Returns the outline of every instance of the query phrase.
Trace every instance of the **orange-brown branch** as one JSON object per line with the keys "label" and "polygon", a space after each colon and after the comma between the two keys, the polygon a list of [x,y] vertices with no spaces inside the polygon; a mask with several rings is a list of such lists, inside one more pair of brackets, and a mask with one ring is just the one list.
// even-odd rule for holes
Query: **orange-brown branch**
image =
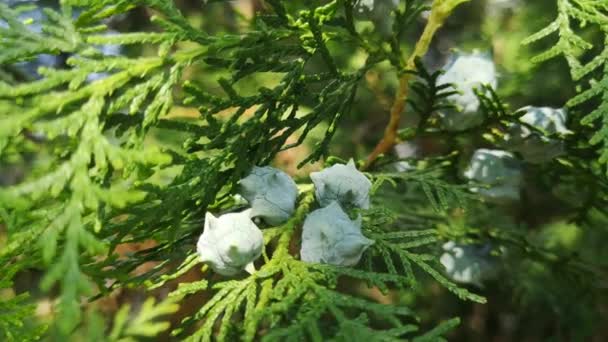
{"label": "orange-brown branch", "polygon": [[[391,108],[389,122],[386,127],[382,138],[367,159],[363,169],[369,168],[381,154],[388,153],[397,142],[398,134],[401,118],[409,92],[409,82],[412,77],[412,73],[404,73],[399,80],[399,87]],[[415,70],[415,59],[423,56],[428,50],[430,44],[435,33],[443,24],[445,20],[456,6],[470,0],[436,0],[432,6],[430,16],[422,34],[415,46],[414,50],[408,59],[405,65],[405,70]]]}

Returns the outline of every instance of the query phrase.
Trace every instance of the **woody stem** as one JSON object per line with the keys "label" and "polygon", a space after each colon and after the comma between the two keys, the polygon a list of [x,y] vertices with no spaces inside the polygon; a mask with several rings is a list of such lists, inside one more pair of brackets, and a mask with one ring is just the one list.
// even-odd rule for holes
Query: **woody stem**
{"label": "woody stem", "polygon": [[[398,131],[402,115],[409,92],[409,82],[414,74],[408,73],[403,73],[399,80],[399,87],[396,95],[390,110],[390,118],[384,132],[383,136],[367,159],[363,169],[368,169],[380,155],[388,152],[397,143]],[[454,8],[460,4],[471,0],[437,0],[432,3],[431,12],[429,18],[422,34],[416,44],[413,52],[406,61],[404,70],[415,70],[415,62],[416,58],[422,57],[428,50],[430,44],[436,32],[443,24]]]}

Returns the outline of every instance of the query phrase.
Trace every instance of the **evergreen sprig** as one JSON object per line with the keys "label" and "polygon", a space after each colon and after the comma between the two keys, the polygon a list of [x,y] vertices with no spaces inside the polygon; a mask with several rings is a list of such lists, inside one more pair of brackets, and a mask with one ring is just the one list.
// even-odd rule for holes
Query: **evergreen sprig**
{"label": "evergreen sprig", "polygon": [[[594,145],[601,144],[602,148],[598,151],[600,162],[604,164],[608,163],[608,130],[608,109],[606,105],[608,98],[608,47],[608,10],[606,5],[603,1],[589,0],[557,0],[557,6],[558,14],[556,19],[547,26],[524,40],[522,44],[531,44],[555,34],[559,37],[557,42],[550,49],[532,58],[535,63],[543,62],[558,56],[564,56],[569,66],[572,78],[586,86],[583,80],[588,80],[589,86],[567,102],[568,107],[575,107],[589,102],[593,99],[597,99],[599,103],[596,108],[581,119],[582,125],[592,125],[599,122],[597,129],[590,142]],[[604,48],[595,55],[591,55],[593,45],[583,38],[584,33],[590,31],[589,27],[597,31],[604,39]],[[577,23],[580,29],[577,33],[575,27]],[[589,62],[582,62],[585,58]]]}
{"label": "evergreen sprig", "polygon": [[446,174],[448,169],[452,167],[453,162],[448,158],[444,158],[425,168],[409,170],[405,172],[379,172],[372,175],[375,179],[373,189],[378,189],[383,183],[387,182],[396,187],[405,183],[407,187],[421,190],[428,200],[432,207],[437,212],[441,212],[456,207],[465,208],[468,201],[476,199],[469,191],[467,185],[450,183],[442,176]]}
{"label": "evergreen sprig", "polygon": [[407,70],[406,72],[414,75],[418,78],[410,82],[410,88],[416,96],[408,99],[407,102],[419,116],[418,133],[422,132],[426,127],[428,121],[434,113],[443,110],[450,109],[454,109],[454,105],[450,104],[446,99],[450,96],[458,93],[453,84],[438,84],[438,80],[443,72],[441,69],[434,72],[429,71],[422,62],[420,58],[415,59],[416,70]]}
{"label": "evergreen sprig", "polygon": [[[337,14],[336,2],[291,16],[276,2],[277,16],[262,17],[251,31],[242,36],[228,35],[212,38],[192,27],[170,1],[107,2],[67,1],[69,5],[89,7],[73,22],[71,7],[64,6],[60,12],[46,8],[41,33],[16,20],[17,12],[4,4],[0,9],[2,17],[8,24],[1,42],[3,64],[26,60],[43,53],[72,55],[67,61],[68,69],[40,68],[41,79],[18,84],[0,83],[1,112],[0,119],[0,156],[7,158],[23,153],[23,136],[30,131],[43,137],[46,152],[52,163],[23,182],[0,190],[1,205],[11,213],[24,213],[11,227],[11,242],[1,255],[7,260],[18,254],[31,252],[50,267],[41,285],[48,290],[58,281],[61,286],[59,330],[68,334],[80,321],[79,296],[92,294],[91,279],[103,293],[130,283],[142,284],[160,272],[161,266],[137,277],[123,277],[142,263],[171,255],[184,255],[172,237],[182,235],[181,240],[191,239],[198,226],[201,211],[188,209],[195,203],[202,209],[212,205],[254,164],[267,164],[279,151],[301,144],[311,130],[325,119],[330,121],[325,137],[305,162],[318,160],[326,151],[340,119],[349,109],[355,95],[358,82],[368,66],[353,72],[341,72],[329,52],[324,26],[327,19]],[[200,124],[164,119],[174,103],[174,89],[183,82],[182,72],[195,61],[214,68],[231,70],[230,78],[218,81],[226,96],[210,93],[193,83],[184,83],[185,104],[199,108],[201,115]],[[155,8],[159,15],[151,19],[164,31],[106,34],[98,21],[131,9],[135,4]],[[167,148],[163,151],[142,143],[152,127],[168,128],[189,136],[182,150]],[[274,88],[261,88],[252,96],[240,96],[233,86],[243,78],[265,72],[283,73],[282,79]],[[158,57],[105,57],[98,46],[111,45],[158,44]],[[148,239],[156,234],[161,244],[130,259],[119,259],[114,250],[121,243]],[[170,163],[183,169],[169,184],[160,186],[144,180]],[[306,63],[318,53],[323,55],[328,71],[312,74],[305,70]],[[171,46],[184,41],[195,43],[193,48],[172,50]],[[299,130],[299,138],[293,145],[285,146],[287,139]],[[234,112],[227,121],[215,117],[226,110]],[[299,108],[312,103],[312,112],[301,116]],[[104,277],[117,279],[109,288],[103,282]],[[106,73],[101,79],[89,79],[92,73]],[[95,261],[91,257],[106,253],[106,258]],[[244,113],[255,110],[253,115],[243,121]]]}
{"label": "evergreen sprig", "polygon": [[[426,158],[408,172],[371,172],[375,205],[363,212],[363,234],[374,241],[357,268],[305,263],[298,258],[298,243],[304,217],[316,207],[310,184],[300,184],[301,194],[295,216],[280,227],[263,228],[265,249],[255,274],[229,279],[211,275],[204,265],[201,279],[184,283],[181,276],[201,266],[193,247],[202,230],[205,211],[229,212],[241,207],[234,195],[238,182],[256,165],[269,165],[279,153],[303,144],[317,128],[325,126],[322,136],[300,163],[300,167],[328,156],[330,143],[356,104],[360,85],[367,72],[385,62],[399,76],[406,72],[418,78],[408,84],[415,95],[408,103],[420,116],[419,126],[407,138],[426,133],[431,115],[450,106],[444,100],[454,93],[450,86],[436,84],[441,71],[430,72],[415,58],[416,71],[404,70],[403,37],[426,7],[424,1],[406,1],[388,14],[395,20],[388,44],[356,23],[354,1],[305,2],[302,6],[285,1],[266,0],[264,12],[252,19],[245,33],[230,30],[212,35],[196,27],[170,0],[65,0],[60,10],[46,9],[40,32],[18,18],[21,10],[0,3],[0,162],[22,161],[35,154],[36,163],[21,182],[0,188],[0,217],[9,239],[0,252],[0,261],[10,272],[0,279],[0,288],[9,287],[14,274],[27,268],[20,261],[44,269],[43,291],[57,290],[60,298],[54,332],[62,338],[84,327],[82,298],[97,299],[123,288],[159,289],[178,283],[165,302],[146,301],[136,314],[128,305],[119,310],[105,338],[112,341],[153,338],[170,327],[160,317],[175,313],[178,304],[203,293],[211,298],[170,330],[174,336],[188,340],[343,340],[348,339],[438,341],[460,321],[452,318],[427,332],[420,332],[418,313],[401,304],[382,304],[341,286],[345,281],[385,293],[418,289],[424,277],[432,279],[460,299],[483,303],[486,299],[444,277],[436,255],[437,246],[449,235],[439,229],[451,218],[450,209],[463,208],[476,197],[454,179],[455,162],[450,157]],[[606,4],[592,0],[558,0],[559,19],[525,41],[531,43],[558,32],[558,44],[535,59],[540,62],[561,54],[566,57],[575,79],[591,78],[602,69],[601,79],[569,102],[572,107],[600,97],[604,102],[583,120],[584,125],[600,121],[608,125],[608,66],[606,49],[583,66],[579,53],[591,46],[572,30],[572,21],[585,21],[606,30]],[[34,339],[43,334],[44,327],[24,332],[20,322],[34,311],[24,294],[0,301],[0,311],[9,313],[0,320],[0,337]],[[145,7],[153,12],[150,31],[109,34],[104,20],[138,7]],[[517,119],[490,87],[482,87],[477,94],[487,118],[480,129]],[[21,80],[3,67],[29,61],[42,54],[70,56],[60,68],[40,68],[35,78]],[[102,46],[153,47],[152,55],[106,56]],[[414,200],[399,193],[407,207],[391,210],[385,182],[416,195]],[[335,47],[345,45],[365,54],[361,63],[353,67]],[[121,245],[154,240],[149,247],[128,255],[119,252]],[[446,16],[462,0],[437,1],[439,14]],[[592,142],[608,144],[608,131],[600,128]],[[176,114],[178,106],[188,107],[195,114],[187,119]],[[190,79],[191,71],[202,71],[206,79]],[[159,131],[178,138],[168,143]],[[424,38],[425,52],[431,42],[431,35]],[[155,265],[142,270],[146,262]]]}
{"label": "evergreen sprig", "polygon": [[115,315],[113,326],[108,337],[108,341],[137,341],[143,338],[154,338],[160,333],[168,329],[170,325],[169,322],[162,321],[162,317],[176,312],[180,306],[175,303],[173,299],[168,299],[162,302],[155,304],[154,298],[148,298],[141,306],[138,313],[129,318],[131,308],[128,304],[121,307]]}
{"label": "evergreen sprig", "polygon": [[[341,280],[345,278],[366,283],[385,292],[394,286],[407,287],[416,284],[411,265],[416,265],[463,298],[483,302],[483,298],[472,294],[450,282],[428,263],[435,258],[428,254],[418,254],[408,249],[426,246],[437,241],[434,230],[385,233],[368,231],[368,236],[376,239],[375,246],[389,266],[388,273],[379,272],[377,268],[367,270],[318,264],[308,264],[293,257],[292,242],[313,202],[312,193],[305,193],[302,198],[294,217],[280,227],[265,230],[265,243],[274,247],[273,255],[265,257],[265,263],[254,274],[243,279],[222,281],[212,285],[213,297],[193,315],[185,319],[179,329],[173,331],[176,336],[189,341],[229,340],[234,336],[241,336],[242,340],[249,341],[261,338],[266,341],[301,340],[321,341],[333,339],[340,340],[349,337],[369,336],[375,340],[390,341],[402,340],[405,336],[414,337],[417,331],[416,316],[409,308],[397,305],[381,304],[353,295],[343,293],[337,289]],[[182,285],[169,296],[185,299],[189,296],[208,289],[208,282],[203,280]],[[405,275],[395,269],[388,253],[398,256],[406,269]],[[271,329],[269,334],[258,336],[261,323]],[[197,322],[203,322],[197,327],[191,328]],[[436,330],[432,335],[439,336],[440,331]],[[175,273],[183,272],[184,267]],[[375,258],[375,253],[368,258]]]}
{"label": "evergreen sprig", "polygon": [[[67,61],[72,70],[42,69],[43,79],[14,86],[0,83],[0,97],[13,100],[2,112],[7,114],[0,116],[0,135],[4,146],[10,145],[10,141],[27,129],[42,134],[51,146],[60,142],[69,146],[49,155],[58,161],[41,176],[1,190],[2,201],[13,210],[29,210],[32,217],[38,216],[38,223],[20,231],[20,237],[28,230],[37,230],[28,237],[42,241],[42,259],[51,266],[42,283],[43,288],[49,289],[58,280],[62,285],[61,312],[64,316],[62,329],[67,332],[77,324],[79,315],[78,296],[89,293],[91,289],[80,265],[81,252],[96,255],[105,251],[105,244],[94,234],[101,229],[102,221],[100,215],[104,208],[123,207],[129,203],[140,201],[145,196],[141,190],[129,189],[130,175],[135,165],[150,165],[159,166],[170,161],[169,157],[157,150],[139,148],[145,130],[172,107],[171,90],[179,80],[181,71],[193,56],[177,57],[179,61],[167,56],[146,59],[110,58],[99,60],[102,55],[86,42],[86,30],[75,31],[68,7],[62,14],[49,9],[45,10],[49,21],[43,24],[43,32],[35,34],[26,27],[10,26],[14,42],[34,36],[42,46],[47,46],[51,34],[64,37],[74,44],[70,45],[51,44],[63,53],[76,53]],[[110,115],[124,115],[116,111],[128,105],[131,113],[142,112],[141,129],[133,129],[117,139],[126,139],[129,143],[117,144],[112,141],[104,123]],[[26,52],[16,50],[20,59],[43,52],[59,52],[31,48]],[[106,78],[89,82],[86,77],[95,72],[109,72]],[[44,28],[61,22],[70,31],[60,32]],[[2,49],[12,51],[13,40],[2,40]],[[9,8],[3,5],[0,9],[5,17],[16,16]],[[62,245],[60,257],[56,257],[59,243]],[[27,205],[22,206],[24,197],[28,199]],[[124,181],[115,177],[121,173]],[[117,179],[111,184],[107,181],[113,178]],[[145,39],[139,43],[149,42]]]}
{"label": "evergreen sprig", "polygon": [[[26,293],[22,293],[7,299],[3,298],[0,301],[0,311],[1,315],[0,324],[0,338],[5,341],[13,342],[22,341],[34,341],[39,339],[44,333],[46,329],[46,325],[38,325],[31,319],[36,309],[35,305],[28,302],[29,295]],[[9,290],[13,285],[11,280],[15,273],[19,270],[21,265],[13,265],[8,267],[3,267],[3,274],[0,275],[0,291]]]}

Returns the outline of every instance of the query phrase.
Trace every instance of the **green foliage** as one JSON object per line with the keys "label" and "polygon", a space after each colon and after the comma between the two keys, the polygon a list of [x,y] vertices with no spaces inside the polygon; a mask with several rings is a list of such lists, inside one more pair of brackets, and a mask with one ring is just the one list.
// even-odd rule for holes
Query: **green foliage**
{"label": "green foliage", "polygon": [[375,181],[374,188],[375,190],[385,182],[389,182],[394,186],[398,186],[397,182],[402,182],[407,184],[411,187],[418,188],[423,191],[434,210],[438,212],[444,211],[450,208],[459,207],[463,208],[466,207],[466,202],[475,199],[468,190],[466,185],[448,183],[442,176],[446,174],[445,169],[451,166],[453,162],[447,158],[443,160],[434,161],[430,166],[416,170],[412,170],[408,172],[381,172],[374,174]]}
{"label": "green foliage", "polygon": [[[600,144],[604,146],[599,152],[599,161],[604,164],[608,162],[608,149],[604,148],[608,145],[608,110],[606,106],[608,99],[608,40],[608,8],[603,1],[577,0],[557,0],[558,17],[543,29],[525,39],[523,44],[530,44],[554,34],[558,34],[559,40],[550,49],[536,56],[532,60],[536,62],[543,62],[561,55],[567,60],[573,80],[581,82],[585,80],[589,83],[589,87],[568,101],[567,105],[571,107],[579,106],[595,98],[599,99],[599,105],[580,120],[583,125],[590,125],[599,122],[599,128],[590,140],[593,145]],[[583,38],[593,31],[603,37],[604,47],[600,50],[595,50],[593,45]],[[580,29],[580,34],[573,28],[577,23]]]}
{"label": "green foliage", "polygon": [[3,49],[0,55],[0,64],[11,63],[33,57],[43,53],[56,54],[60,52],[75,52],[80,42],[79,37],[72,21],[69,9],[62,13],[47,9],[43,11],[49,20],[41,25],[45,34],[37,34],[28,29],[27,25],[17,19],[17,11],[12,10],[5,4],[0,4],[0,18],[8,24],[8,27],[0,27],[0,33],[3,38],[2,45]]}
{"label": "green foliage", "polygon": [[130,309],[130,305],[125,305],[118,311],[115,318],[113,327],[108,337],[108,341],[136,341],[144,337],[154,337],[169,328],[169,322],[154,322],[158,318],[175,312],[180,307],[170,299],[156,305],[155,306],[154,299],[150,298],[143,303],[136,316],[129,320],[128,317]]}
{"label": "green foliage", "polygon": [[458,326],[461,320],[455,318],[443,322],[439,325],[430,331],[412,340],[415,342],[428,341],[443,341],[442,335]]}
{"label": "green foliage", "polygon": [[[244,341],[260,339],[269,341],[298,340],[320,341],[333,339],[342,340],[364,336],[384,341],[398,340],[417,331],[415,312],[406,307],[375,303],[357,296],[340,292],[337,288],[341,280],[347,278],[387,292],[392,286],[403,287],[414,286],[416,282],[411,265],[419,267],[462,298],[483,302],[483,298],[458,287],[445,278],[428,263],[434,259],[432,255],[415,253],[409,249],[422,247],[436,242],[435,230],[398,232],[387,232],[389,220],[384,227],[372,226],[365,230],[366,235],[375,239],[374,252],[368,257],[369,265],[377,253],[387,264],[387,273],[379,272],[377,267],[364,270],[306,263],[295,258],[290,252],[290,243],[313,203],[312,193],[305,193],[293,218],[282,226],[265,230],[265,243],[276,243],[273,254],[265,257],[265,263],[256,273],[244,279],[219,282],[212,285],[213,297],[197,312],[183,321],[181,327],[173,332],[179,338],[193,341],[228,340],[233,336],[241,336]],[[207,290],[207,282],[204,280],[181,285],[170,296],[185,300],[198,292]],[[272,332],[263,336],[257,336],[261,323],[266,323]],[[405,273],[397,271],[392,261],[393,257],[398,258],[405,269]],[[196,327],[190,336],[187,328],[202,320],[203,324]],[[436,336],[450,329],[439,329],[428,336]],[[380,218],[374,218],[369,222],[375,224],[380,223]],[[380,329],[371,328],[380,324]]]}
{"label": "green foliage", "polygon": [[454,105],[450,104],[446,99],[451,95],[458,93],[451,84],[438,84],[438,78],[443,72],[440,70],[430,73],[419,58],[415,60],[416,70],[408,72],[418,76],[419,80],[410,83],[410,87],[417,96],[415,99],[408,99],[409,104],[420,117],[419,127],[422,129],[429,118],[432,114],[440,110],[445,109],[454,108]]}
{"label": "green foliage", "polygon": [[[29,237],[43,241],[42,260],[51,266],[42,284],[48,290],[58,280],[62,285],[61,313],[65,316],[63,330],[70,331],[79,320],[78,296],[92,293],[81,268],[80,256],[82,252],[94,255],[104,252],[106,245],[93,234],[101,229],[103,208],[123,207],[129,203],[139,201],[144,197],[143,191],[128,188],[129,177],[135,172],[136,165],[162,165],[170,162],[170,157],[156,150],[140,150],[142,135],[149,126],[168,111],[171,105],[170,90],[179,79],[180,71],[188,61],[170,62],[164,57],[134,60],[122,58],[98,61],[100,54],[85,43],[88,35],[72,27],[69,7],[62,13],[46,10],[50,25],[56,22],[68,22],[64,26],[73,30],[67,32],[45,29],[38,35],[14,22],[9,21],[15,39],[2,40],[3,50],[11,50],[12,45],[30,35],[43,46],[47,46],[52,34],[65,37],[73,44],[64,49],[58,45],[62,52],[76,52],[78,57],[73,57],[67,62],[75,68],[68,70],[45,69],[43,79],[15,86],[0,84],[0,95],[9,100],[0,120],[3,154],[19,148],[20,139],[10,140],[26,129],[44,134],[50,145],[61,142],[65,148],[48,154],[57,161],[43,175],[1,191],[0,197],[6,206],[40,217],[28,229],[38,231]],[[112,142],[106,131],[105,121],[108,115],[122,115],[110,109],[123,107],[129,103],[132,111],[142,112],[141,129],[132,129],[122,136],[130,141],[122,146]],[[90,83],[84,82],[91,72],[112,71],[112,76]],[[19,58],[25,59],[41,52],[51,52],[35,46],[17,54]],[[3,17],[15,17],[15,13],[4,5],[0,9]],[[108,183],[112,175],[122,171],[123,181]],[[60,256],[56,257],[58,242],[64,239]],[[19,234],[24,235],[27,228]]]}
{"label": "green foliage", "polygon": [[[417,282],[414,273],[413,265],[419,268],[440,283],[447,289],[455,294],[464,300],[469,300],[477,302],[484,303],[486,299],[478,295],[471,293],[467,290],[458,286],[438,272],[432,265],[436,259],[433,255],[418,252],[416,249],[435,244],[440,241],[437,230],[433,229],[416,230],[412,229],[406,230],[387,230],[387,227],[391,227],[391,220],[386,221],[375,218],[375,224],[370,227],[368,235],[377,242],[372,247],[372,252],[367,259],[367,269],[371,274],[376,269],[372,262],[374,256],[381,259],[388,273],[401,278],[403,284],[407,284],[416,288]],[[380,284],[374,284],[381,289],[387,287]],[[377,225],[378,222],[382,222],[382,226]],[[394,265],[396,259],[399,266]]]}
{"label": "green foliage", "polygon": [[3,268],[3,273],[0,278],[0,311],[1,315],[0,324],[0,338],[5,341],[34,341],[39,339],[46,330],[46,325],[34,326],[35,322],[29,321],[35,310],[35,305],[28,303],[28,294],[24,293],[13,296],[4,294],[3,291],[10,289],[12,285],[11,279],[19,269],[16,264],[12,266]]}
{"label": "green foliage", "polygon": [[[520,277],[521,298],[538,297],[536,284],[551,280],[553,269],[563,264],[563,274],[574,279],[602,279],[599,273],[582,267],[592,260],[562,255],[528,240],[507,209],[483,203],[459,177],[462,162],[474,148],[498,142],[507,126],[518,119],[498,92],[485,85],[476,91],[485,122],[465,132],[447,133],[438,125],[436,111],[451,107],[447,97],[456,94],[455,85],[436,84],[441,71],[431,69],[415,58],[416,70],[404,70],[416,43],[420,15],[428,8],[426,0],[403,1],[384,16],[393,20],[388,36],[379,29],[382,23],[360,16],[357,1],[264,1],[261,12],[250,18],[231,9],[234,22],[209,30],[200,29],[214,15],[191,16],[169,0],[64,0],[59,9],[45,9],[41,22],[18,19],[28,7],[0,5],[0,173],[6,165],[25,169],[22,179],[0,188],[0,340],[34,340],[39,338],[132,341],[166,337],[191,341],[300,341],[305,340],[442,341],[462,320],[429,318],[430,310],[411,298],[432,290],[435,297],[445,293],[462,302],[486,303],[485,293],[452,282],[439,262],[440,245],[447,240],[495,244],[496,255],[507,249],[521,264],[539,267]],[[299,168],[336,161],[333,141],[362,129],[352,122],[374,122],[367,91],[381,98],[384,91],[395,92],[395,79],[410,73],[408,109],[418,118],[398,132],[401,139],[443,144],[439,152],[404,159],[413,166],[408,171],[395,171],[393,157],[383,155],[366,174],[373,182],[372,209],[348,214],[363,216],[363,234],[374,241],[358,266],[346,267],[306,263],[298,258],[303,219],[317,207],[309,180],[297,178],[300,194],[295,215],[281,226],[267,227],[262,223],[265,247],[254,274],[225,279],[199,263],[195,247],[207,211],[222,213],[241,209],[244,205],[236,195],[238,183],[254,166],[268,165],[285,151],[305,150],[296,160]],[[598,51],[582,37],[599,35],[608,42],[605,3],[592,0],[558,0],[558,19],[524,42],[530,44],[557,32],[558,42],[533,60],[540,62],[563,54],[576,81],[589,80],[589,88],[570,100],[570,106],[598,105],[582,118],[582,125],[559,163],[529,167],[534,182],[586,190],[584,204],[565,208],[558,218],[602,227],[608,188],[592,162],[575,152],[586,151],[588,134],[606,163],[608,156],[608,48]],[[58,298],[49,327],[31,320],[37,295],[15,294],[17,273],[43,272],[39,285],[43,294]],[[112,296],[116,290],[150,290],[150,297],[137,310],[133,304],[123,304],[112,319],[105,319],[97,308],[98,300]],[[38,68],[38,76],[23,76],[19,69],[42,55],[68,56],[62,66]],[[143,16],[134,31],[109,34],[108,20],[123,15]],[[431,4],[444,17],[463,0],[437,1]],[[128,51],[119,56],[104,55],[103,47],[120,45]],[[177,312],[178,308],[198,298],[206,299],[191,312]],[[203,5],[203,11],[231,6],[217,0]],[[374,89],[367,76],[380,72],[382,86]],[[573,29],[574,22],[589,24],[580,36]],[[148,247],[124,253],[123,247],[143,243]],[[399,298],[386,304],[377,300],[392,295]],[[171,326],[168,315],[184,318]],[[381,133],[369,131],[369,138],[378,139]],[[155,304],[158,293],[169,294]],[[41,31],[32,30],[32,24],[41,24]]]}

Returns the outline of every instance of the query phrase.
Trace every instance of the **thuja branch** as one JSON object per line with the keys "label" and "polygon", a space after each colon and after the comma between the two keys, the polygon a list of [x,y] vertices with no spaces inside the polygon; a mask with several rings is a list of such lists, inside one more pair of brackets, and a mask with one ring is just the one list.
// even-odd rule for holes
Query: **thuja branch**
{"label": "thuja branch", "polygon": [[[391,108],[389,122],[385,128],[384,135],[367,159],[363,169],[369,168],[380,155],[388,152],[397,143],[397,136],[402,114],[409,92],[409,83],[413,75],[412,73],[403,73],[399,80],[399,87]],[[415,59],[423,56],[428,50],[430,44],[436,32],[444,23],[455,7],[470,0],[435,0],[432,5],[430,16],[422,34],[416,44],[414,50],[407,60],[405,66],[404,70],[416,70]]]}

